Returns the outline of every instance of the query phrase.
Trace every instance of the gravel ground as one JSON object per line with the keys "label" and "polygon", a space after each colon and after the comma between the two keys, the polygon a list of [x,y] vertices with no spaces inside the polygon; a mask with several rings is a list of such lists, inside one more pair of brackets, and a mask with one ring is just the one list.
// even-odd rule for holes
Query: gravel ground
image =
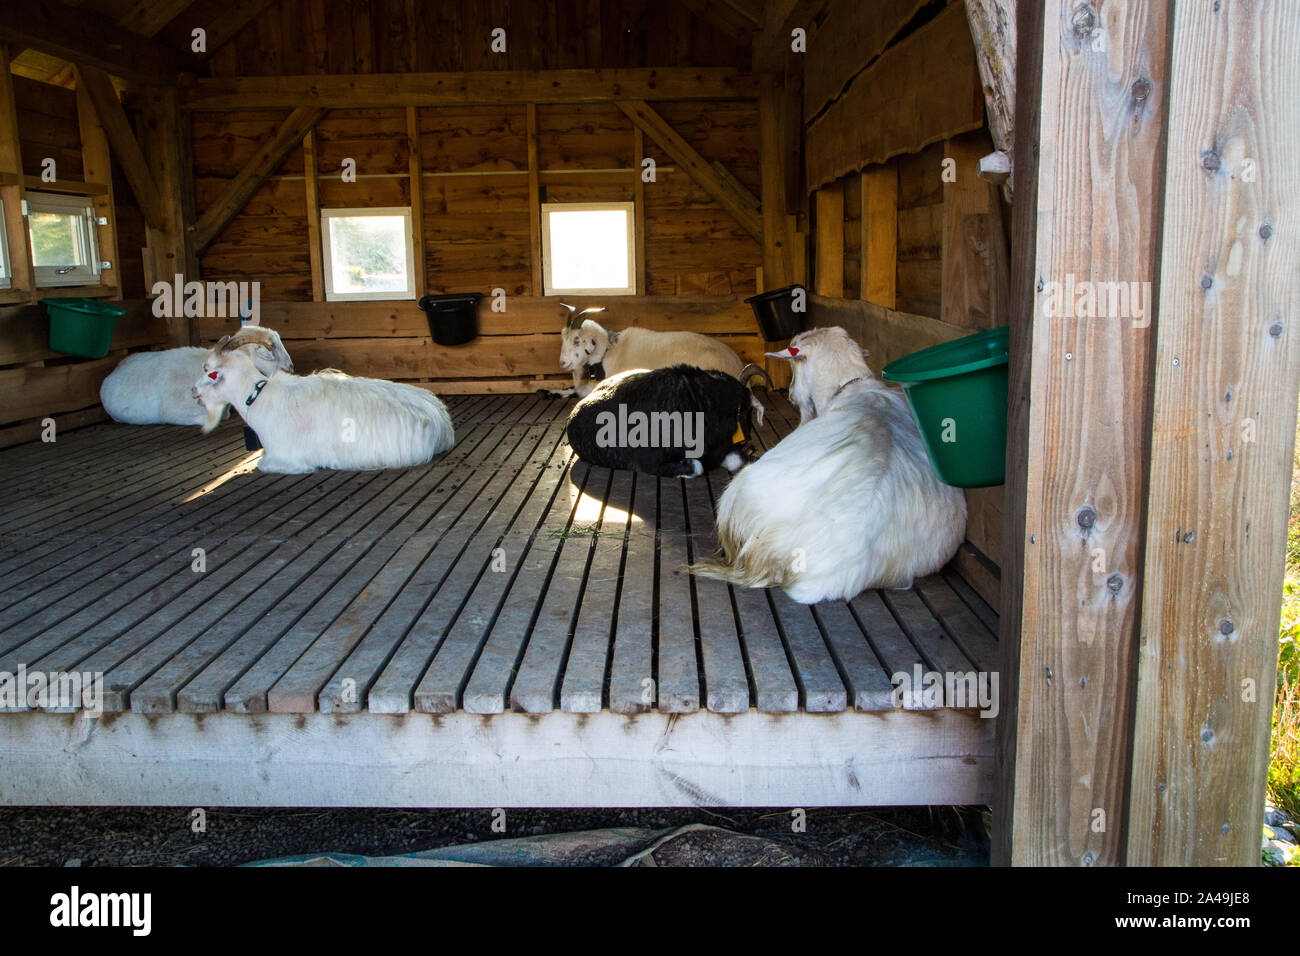
{"label": "gravel ground", "polygon": [[[293,855],[329,852],[371,856],[394,855],[481,841],[615,827],[672,828],[696,822],[737,832],[707,830],[684,833],[655,850],[653,862],[661,866],[737,865],[748,866],[981,865],[988,862],[987,811],[982,808],[924,808],[808,809],[805,833],[793,832],[790,811],[769,809],[685,810],[506,810],[506,833],[493,833],[490,810],[290,809],[207,809],[205,833],[193,833],[189,808],[0,808],[0,865],[92,866],[149,865],[226,866]],[[576,863],[615,864],[628,854],[621,850],[613,855],[591,854]]]}

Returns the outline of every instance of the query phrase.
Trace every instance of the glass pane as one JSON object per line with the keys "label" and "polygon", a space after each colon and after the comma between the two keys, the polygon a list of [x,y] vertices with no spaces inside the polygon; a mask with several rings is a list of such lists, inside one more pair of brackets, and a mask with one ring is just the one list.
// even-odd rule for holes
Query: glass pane
{"label": "glass pane", "polygon": [[599,210],[549,211],[551,266],[552,289],[621,289],[629,286],[628,261],[628,211],[623,209]]}
{"label": "glass pane", "polygon": [[383,216],[330,217],[330,248],[333,291],[337,293],[405,292],[408,287],[405,221],[403,216]]}
{"label": "glass pane", "polygon": [[32,212],[29,218],[34,266],[65,267],[86,264],[80,239],[80,216],[68,213],[46,212]]}

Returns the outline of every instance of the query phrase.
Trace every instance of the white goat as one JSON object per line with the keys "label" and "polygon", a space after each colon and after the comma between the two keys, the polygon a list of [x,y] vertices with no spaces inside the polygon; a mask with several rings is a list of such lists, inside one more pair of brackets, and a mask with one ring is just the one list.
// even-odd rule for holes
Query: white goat
{"label": "white goat", "polygon": [[[651,370],[684,364],[707,370],[721,371],[739,380],[746,366],[744,360],[729,346],[707,335],[685,331],[657,331],[636,327],[611,332],[584,316],[604,311],[603,307],[588,308],[579,312],[573,307],[560,302],[570,313],[562,332],[560,366],[573,374],[573,388],[549,391],[555,397],[587,396],[598,379],[634,369]],[[761,425],[765,414],[762,404],[751,394],[756,424]],[[584,382],[589,368],[600,366],[600,373],[596,380]]]}
{"label": "white goat", "polygon": [[867,588],[908,588],[915,577],[935,572],[951,558],[963,539],[967,514],[964,494],[936,478],[902,393],[873,378],[860,349],[842,328],[822,328],[799,334],[785,351],[770,354],[793,362],[791,398],[800,408],[801,426],[733,478],[718,502],[718,534],[723,557],[690,568],[694,572],[754,587],[782,587],[793,600],[807,604],[834,599],[850,599]]}
{"label": "white goat", "polygon": [[[100,391],[101,402],[105,410],[116,422],[139,425],[153,424],[203,425],[207,418],[206,412],[194,402],[191,392],[194,382],[202,373],[204,363],[210,352],[208,348],[183,347],[163,351],[135,353],[126,357],[103,381]],[[279,336],[274,330],[257,326],[246,326],[233,336],[228,347],[244,349],[264,378],[280,370],[292,372],[295,368]]]}
{"label": "white goat", "polygon": [[264,472],[307,473],[319,468],[358,470],[407,467],[426,463],[454,444],[453,423],[443,403],[432,392],[410,385],[350,376],[336,370],[323,370],[304,377],[282,372],[269,377],[262,375],[243,351],[228,349],[228,339],[222,339],[204,362],[202,374],[193,384],[193,396],[206,409],[205,434],[217,426],[226,404],[232,405],[259,437],[265,453],[257,466]]}

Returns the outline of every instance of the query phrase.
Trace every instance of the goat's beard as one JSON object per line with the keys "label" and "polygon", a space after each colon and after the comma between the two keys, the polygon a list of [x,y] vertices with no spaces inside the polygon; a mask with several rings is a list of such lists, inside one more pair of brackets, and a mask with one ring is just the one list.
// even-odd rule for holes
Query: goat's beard
{"label": "goat's beard", "polygon": [[224,410],[227,406],[224,402],[212,405],[204,405],[206,412],[206,419],[202,428],[203,434],[208,434],[215,429],[222,419]]}

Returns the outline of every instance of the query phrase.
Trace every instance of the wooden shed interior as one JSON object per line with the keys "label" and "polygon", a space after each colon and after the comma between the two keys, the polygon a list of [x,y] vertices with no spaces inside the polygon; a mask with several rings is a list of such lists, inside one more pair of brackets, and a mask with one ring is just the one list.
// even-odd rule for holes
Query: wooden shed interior
{"label": "wooden shed interior", "polygon": [[[1002,862],[1243,862],[1258,852],[1250,808],[1262,804],[1267,708],[1237,704],[1242,678],[1271,687],[1289,461],[1300,363],[1295,330],[1298,132],[1282,104],[1297,102],[1298,11],[1282,3],[1187,4],[1004,0],[17,0],[0,8],[0,191],[6,248],[0,306],[0,458],[17,475],[3,518],[0,666],[105,667],[118,720],[86,732],[70,715],[12,714],[0,719],[0,742],[19,767],[35,767],[50,736],[78,743],[62,784],[0,782],[5,803],[193,801],[200,790],[219,802],[540,805],[578,802],[571,711],[594,712],[578,747],[613,766],[625,745],[646,764],[589,785],[593,802],[995,803]],[[534,674],[546,704],[530,707],[467,668],[549,614],[545,587],[514,634],[498,616],[442,682],[419,654],[392,680],[407,644],[358,644],[334,615],[297,650],[286,618],[283,668],[259,678],[230,630],[215,640],[230,677],[192,685],[183,642],[155,659],[171,633],[242,626],[236,605],[214,624],[193,609],[126,661],[109,661],[93,627],[40,634],[28,613],[65,593],[32,590],[85,520],[124,517],[100,501],[100,467],[141,493],[132,508],[178,536],[208,534],[222,509],[242,508],[243,456],[233,425],[211,438],[107,425],[98,386],[128,352],[213,342],[239,325],[229,308],[158,313],[159,282],[227,287],[282,336],[300,372],[325,367],[421,385],[448,399],[461,441],[430,475],[272,479],[265,506],[277,522],[381,549],[408,496],[470,494],[441,538],[391,539],[399,564],[408,544],[454,548],[438,579],[464,621],[492,543],[512,535],[576,575],[619,623],[583,621],[570,596],[560,640],[613,643],[586,685],[576,670]],[[772,596],[754,612],[742,590],[672,592],[666,561],[704,547],[718,484],[570,477],[620,514],[627,547],[526,533],[555,504],[574,527],[582,494],[560,495],[559,409],[533,393],[569,383],[558,365],[559,300],[605,306],[608,326],[692,330],[718,337],[786,384],[744,298],[798,282],[810,289],[809,324],[844,326],[871,354],[871,367],[986,328],[1012,326],[1008,485],[968,491],[968,537],[950,568],[911,591],[809,610]],[[545,205],[632,203],[632,295],[547,295]],[[406,211],[415,296],[338,300],[329,262],[331,217],[343,210]],[[665,609],[715,599],[732,626],[732,682],[703,680],[711,647],[697,620],[677,704],[641,710],[619,671],[622,627],[640,621],[657,680],[670,679]],[[969,710],[893,711],[887,675],[911,667],[1001,672],[999,728]],[[113,300],[125,308],[105,359],[76,359],[48,349],[44,300],[65,295]],[[57,196],[82,200],[90,278],[73,285],[44,264],[24,210],[57,209]],[[1076,279],[1146,284],[1145,314],[1088,318],[1042,308],[1046,287]],[[433,344],[418,295],[483,292],[477,340],[451,349]],[[514,779],[472,755],[544,748],[563,755]],[[367,699],[346,701],[337,667],[354,645],[371,655]],[[368,752],[377,785],[311,774],[345,750]],[[627,574],[645,560],[650,590],[600,590],[602,561]],[[530,493],[457,491],[455,466],[489,489],[528,468]],[[257,781],[220,787],[246,760],[296,752]],[[765,446],[798,423],[786,400],[773,392]],[[337,714],[435,712],[441,722],[367,724]],[[146,790],[120,757],[138,748],[157,755]],[[659,755],[675,726],[674,748],[715,751],[703,765]],[[402,754],[466,753],[449,784],[436,761]],[[129,537],[123,522],[105,528],[97,561]],[[648,546],[631,529],[648,508],[658,515]],[[765,686],[764,638],[784,671]],[[499,649],[506,665],[531,661],[514,643]],[[110,780],[93,796],[78,779]]]}

